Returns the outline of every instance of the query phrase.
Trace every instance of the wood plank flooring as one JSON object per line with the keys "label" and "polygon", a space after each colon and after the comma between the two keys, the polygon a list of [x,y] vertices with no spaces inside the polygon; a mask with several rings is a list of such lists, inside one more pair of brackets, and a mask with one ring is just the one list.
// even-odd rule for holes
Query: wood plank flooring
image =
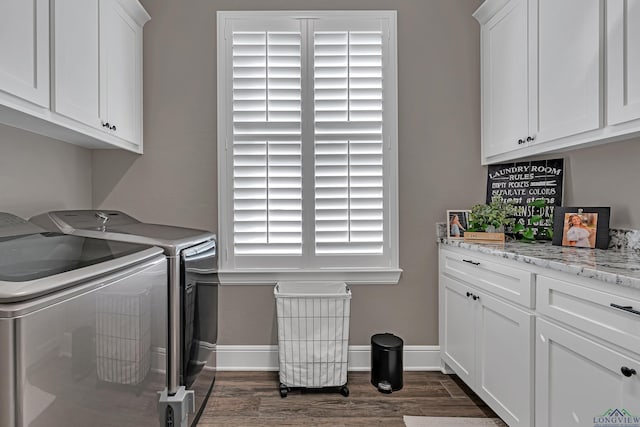
{"label": "wood plank flooring", "polygon": [[393,426],[404,427],[403,415],[479,417],[498,417],[474,393],[455,376],[444,375],[438,372],[404,372],[404,389],[388,394],[381,394],[371,385],[369,372],[350,372],[348,376],[349,398],[337,393],[306,391],[291,391],[286,398],[281,398],[278,389],[278,372],[219,372],[209,401],[198,423],[198,427],[231,426]]}

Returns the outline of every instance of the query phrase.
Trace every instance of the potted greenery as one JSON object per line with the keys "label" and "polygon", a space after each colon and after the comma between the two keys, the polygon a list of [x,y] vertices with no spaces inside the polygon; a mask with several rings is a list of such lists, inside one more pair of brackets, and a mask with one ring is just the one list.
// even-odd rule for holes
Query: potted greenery
{"label": "potted greenery", "polygon": [[505,201],[499,196],[494,196],[490,204],[478,204],[473,206],[471,210],[469,222],[469,228],[464,236],[466,240],[479,240],[505,242],[504,234],[505,228],[513,225],[515,220],[514,216],[517,208],[512,204]]}

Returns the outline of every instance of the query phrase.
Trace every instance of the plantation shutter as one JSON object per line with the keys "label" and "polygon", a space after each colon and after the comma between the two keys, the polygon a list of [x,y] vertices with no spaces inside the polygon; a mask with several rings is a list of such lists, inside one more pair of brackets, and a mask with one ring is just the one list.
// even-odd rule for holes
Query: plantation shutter
{"label": "plantation shutter", "polygon": [[301,125],[301,36],[300,32],[238,31],[232,33],[232,118],[233,229],[234,252],[238,255],[258,255],[265,254],[298,255],[302,253],[302,158]]}
{"label": "plantation shutter", "polygon": [[313,36],[314,155],[315,167],[315,254],[382,254],[384,241],[383,122],[383,82],[382,33],[378,31],[316,31]]}
{"label": "plantation shutter", "polygon": [[396,283],[399,277],[397,167],[397,78],[396,13],[391,11],[219,11],[218,16],[218,241],[220,248],[219,274],[236,283],[261,283],[268,277],[280,280],[343,280],[367,283]]}

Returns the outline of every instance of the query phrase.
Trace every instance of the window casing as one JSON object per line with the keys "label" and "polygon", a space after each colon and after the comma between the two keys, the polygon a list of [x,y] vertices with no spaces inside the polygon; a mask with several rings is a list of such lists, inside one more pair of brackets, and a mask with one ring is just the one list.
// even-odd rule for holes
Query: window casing
{"label": "window casing", "polygon": [[330,271],[335,279],[338,272],[393,272],[394,279],[368,280],[375,282],[397,281],[398,270],[397,177],[397,100],[396,19],[394,11],[218,12],[218,152],[220,273],[260,271],[267,272],[312,272],[317,280],[319,272]]}

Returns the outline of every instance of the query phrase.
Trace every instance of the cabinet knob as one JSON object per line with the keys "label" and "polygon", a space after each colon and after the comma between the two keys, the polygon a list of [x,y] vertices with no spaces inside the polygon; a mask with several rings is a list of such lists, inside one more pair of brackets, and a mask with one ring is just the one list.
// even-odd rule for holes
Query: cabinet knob
{"label": "cabinet knob", "polygon": [[473,293],[468,292],[466,292],[467,299],[468,298],[473,295],[471,294]]}
{"label": "cabinet knob", "polygon": [[102,126],[105,127],[109,128],[109,129],[111,128],[109,123],[107,122],[102,122]]}
{"label": "cabinet knob", "polygon": [[518,142],[518,144],[522,144],[526,141],[522,140],[524,139],[520,139],[516,142]]}
{"label": "cabinet knob", "polygon": [[626,377],[630,377],[637,374],[635,373],[637,373],[635,369],[623,366],[622,368],[621,366],[621,373]]}
{"label": "cabinet knob", "polygon": [[116,126],[114,125],[110,127],[111,130],[116,131]]}
{"label": "cabinet knob", "polygon": [[535,138],[530,136],[528,136],[526,140],[528,142],[530,142],[534,141]]}
{"label": "cabinet knob", "polygon": [[476,301],[474,300],[478,300],[481,298],[479,296],[473,295],[473,300]]}

